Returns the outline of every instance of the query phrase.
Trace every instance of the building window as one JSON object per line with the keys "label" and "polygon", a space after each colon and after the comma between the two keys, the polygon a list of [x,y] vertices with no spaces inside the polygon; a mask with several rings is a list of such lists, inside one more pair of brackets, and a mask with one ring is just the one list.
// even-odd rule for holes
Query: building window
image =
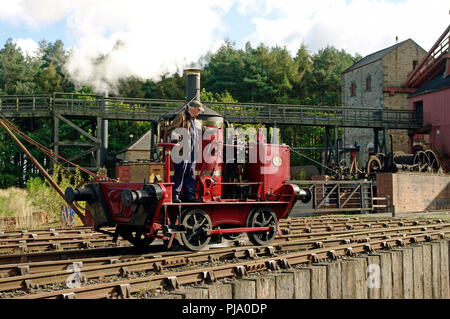
{"label": "building window", "polygon": [[369,75],[366,79],[366,91],[371,91],[371,78]]}
{"label": "building window", "polygon": [[417,60],[413,60],[413,71],[416,67],[418,62]]}
{"label": "building window", "polygon": [[353,82],[352,81],[350,88],[350,96],[355,96],[356,94],[356,84]]}

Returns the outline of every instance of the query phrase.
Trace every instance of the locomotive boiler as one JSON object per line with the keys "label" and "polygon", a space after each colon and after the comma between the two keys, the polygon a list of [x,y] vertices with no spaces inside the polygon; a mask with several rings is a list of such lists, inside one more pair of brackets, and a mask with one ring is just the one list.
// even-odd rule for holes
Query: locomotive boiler
{"label": "locomotive boiler", "polygon": [[[126,182],[96,182],[87,184],[81,189],[66,188],[65,194],[66,202],[85,201],[93,219],[95,230],[106,232],[100,228],[115,226],[115,232],[111,234],[116,241],[119,235],[136,246],[145,247],[157,238],[164,240],[169,249],[175,239],[190,250],[199,250],[208,245],[212,237],[232,239],[242,233],[246,233],[253,244],[262,245],[270,243],[278,232],[279,219],[288,217],[298,199],[306,203],[312,198],[308,189],[301,189],[296,185],[286,183],[290,178],[290,146],[266,142],[265,131],[259,128],[254,136],[247,135],[241,138],[239,131],[233,130],[220,114],[205,107],[205,111],[197,118],[202,121],[205,132],[201,145],[203,160],[195,164],[195,192],[196,202],[173,202],[172,197],[172,188],[173,160],[170,153],[180,144],[172,142],[166,132],[165,127],[176,114],[169,114],[162,119],[160,138],[158,145],[162,151],[164,162],[164,181],[134,183]],[[200,70],[187,70],[187,101],[199,100],[200,92]]]}

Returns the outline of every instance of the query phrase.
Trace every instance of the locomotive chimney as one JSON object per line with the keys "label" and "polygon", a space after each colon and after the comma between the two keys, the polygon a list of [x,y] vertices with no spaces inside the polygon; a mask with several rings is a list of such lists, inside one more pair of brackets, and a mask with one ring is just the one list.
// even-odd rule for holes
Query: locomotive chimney
{"label": "locomotive chimney", "polygon": [[187,69],[183,71],[185,72],[187,76],[186,91],[186,101],[188,102],[192,100],[192,99],[200,102],[200,73],[203,71],[199,69]]}

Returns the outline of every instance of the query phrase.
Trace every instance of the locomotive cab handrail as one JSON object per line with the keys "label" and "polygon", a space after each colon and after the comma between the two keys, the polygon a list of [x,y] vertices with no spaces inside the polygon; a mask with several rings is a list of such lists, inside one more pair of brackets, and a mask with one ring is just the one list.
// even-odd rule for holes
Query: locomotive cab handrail
{"label": "locomotive cab handrail", "polygon": [[171,143],[167,142],[165,143],[157,143],[157,147],[158,146],[166,148],[170,148],[181,145],[177,143]]}

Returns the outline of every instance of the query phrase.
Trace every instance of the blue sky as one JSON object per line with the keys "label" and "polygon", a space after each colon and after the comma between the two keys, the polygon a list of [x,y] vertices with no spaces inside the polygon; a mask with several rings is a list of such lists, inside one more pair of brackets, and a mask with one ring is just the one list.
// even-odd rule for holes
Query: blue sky
{"label": "blue sky", "polygon": [[[268,10],[264,10],[271,1],[256,0],[238,0],[231,1],[229,6],[221,17],[226,27],[226,30],[215,30],[215,35],[223,39],[227,38],[234,42],[239,47],[243,47],[245,43],[251,36],[255,34],[257,26],[252,19],[262,18],[268,21],[283,17],[283,13],[280,12],[279,6],[273,6]],[[21,39],[31,39],[36,42],[45,39],[52,42],[58,39],[62,39],[66,47],[70,47],[76,44],[77,40],[72,34],[67,22],[68,15],[63,14],[59,20],[50,22],[46,21],[40,17],[41,22],[32,26],[26,21],[17,17],[10,19],[3,17],[0,12],[0,44],[2,47],[8,38]],[[342,8],[358,2],[374,3],[389,5],[403,5],[408,6],[419,13],[422,8],[421,1],[397,0],[363,0],[345,0]],[[325,10],[329,1],[320,0],[315,2],[324,4],[307,8],[304,10],[310,10],[310,16],[316,15],[321,9]],[[444,28],[449,19],[448,10],[450,6],[443,5],[441,11],[447,14],[441,14],[438,20]],[[431,12],[446,2],[430,0],[426,2],[436,5],[429,10]],[[12,2],[25,3],[28,1],[18,0],[0,0],[0,4],[7,6]],[[52,1],[44,1],[41,0],[42,6],[46,6],[45,2],[50,6]],[[412,28],[408,36],[414,39],[414,32]],[[430,35],[430,39],[434,39],[439,36],[435,33]],[[258,35],[257,40],[264,43],[264,40]],[[414,25],[413,20],[409,20],[410,28]],[[297,7],[302,9],[301,1],[293,1],[301,4]],[[427,41],[423,46],[430,46],[430,41]],[[382,21],[383,17],[379,17],[381,23],[386,23],[386,21]],[[439,31],[433,26],[433,32]],[[344,42],[341,49],[346,49]],[[360,48],[360,52],[364,52],[364,48]],[[360,14],[368,14],[363,12],[363,7]],[[431,20],[434,17],[424,17]],[[292,6],[292,1],[287,7]],[[378,34],[381,39],[383,34]],[[402,14],[401,10],[396,14]],[[170,21],[170,13],[167,17]],[[312,50],[318,50],[315,46]],[[330,25],[334,24],[332,19]],[[415,41],[420,42],[421,38]],[[279,45],[286,44],[280,42]],[[39,3],[39,1],[35,0],[34,2]],[[351,51],[353,47],[347,50]],[[93,0],[94,3],[99,1]]]}
{"label": "blue sky", "polygon": [[[312,54],[329,45],[353,54],[359,53],[364,56],[395,44],[396,35],[400,41],[411,38],[427,51],[450,23],[449,0],[342,0],[177,0],[154,1],[138,0],[0,0],[0,49],[8,38],[13,38],[22,49],[31,54],[42,39],[52,42],[60,38],[73,52],[65,69],[78,81],[98,81],[99,76],[114,81],[123,76],[132,75],[156,79],[163,74],[177,72],[185,66],[196,61],[207,52],[217,50],[226,38],[235,43],[238,48],[243,48],[247,41],[256,46],[261,43],[285,47],[294,55],[303,42]],[[109,55],[108,64],[95,69],[90,62],[99,54]],[[116,47],[119,39],[123,46]]]}

